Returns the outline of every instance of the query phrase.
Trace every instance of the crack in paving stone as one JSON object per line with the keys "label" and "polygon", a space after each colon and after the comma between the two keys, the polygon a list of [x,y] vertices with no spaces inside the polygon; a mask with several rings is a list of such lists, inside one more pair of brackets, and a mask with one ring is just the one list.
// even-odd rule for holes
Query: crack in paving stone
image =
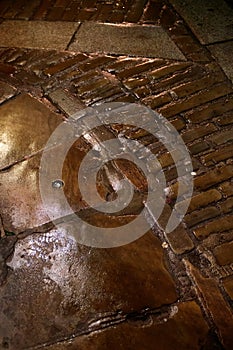
{"label": "crack in paving stone", "polygon": [[35,346],[26,348],[25,350],[37,350],[52,346],[57,344],[61,344],[68,341],[72,340],[80,336],[84,335],[88,335],[95,332],[116,326],[122,323],[128,323],[137,325],[139,327],[147,327],[152,324],[159,324],[166,323],[169,319],[173,318],[178,311],[178,307],[176,303],[168,306],[163,306],[160,308],[146,308],[139,311],[135,311],[128,313],[124,313],[121,311],[110,313],[112,312],[107,313],[101,317],[95,319],[91,319],[88,323],[86,320],[85,324],[77,325],[78,330],[72,334],[66,336],[51,342],[42,343]]}

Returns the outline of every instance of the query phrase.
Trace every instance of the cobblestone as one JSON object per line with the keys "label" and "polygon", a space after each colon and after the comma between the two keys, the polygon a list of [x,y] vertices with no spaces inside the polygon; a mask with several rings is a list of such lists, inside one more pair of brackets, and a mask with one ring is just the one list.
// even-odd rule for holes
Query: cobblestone
{"label": "cobblestone", "polygon": [[233,149],[232,145],[229,145],[229,146],[222,148],[219,150],[215,151],[203,156],[202,159],[204,163],[204,164],[208,165],[209,164],[217,163],[223,160],[233,157]]}
{"label": "cobblestone", "polygon": [[218,233],[222,232],[227,231],[233,228],[233,215],[229,215],[229,216],[222,217],[218,219],[216,219],[208,223],[203,226],[198,228],[193,231],[197,238],[201,239],[204,238],[213,233],[220,232]]}
{"label": "cobblestone", "polygon": [[[0,2],[0,29],[7,26],[14,29],[14,43],[25,48],[7,47],[14,44],[9,41],[0,50],[0,100],[1,148],[3,152],[0,175],[1,196],[0,203],[0,290],[1,298],[0,347],[16,350],[31,348],[35,349],[118,348],[152,349],[156,346],[166,349],[232,349],[232,245],[233,237],[232,132],[233,90],[219,55],[215,55],[213,48],[225,44],[203,45],[192,32],[194,21],[191,27],[182,14],[187,8],[177,12],[170,1],[158,0],[139,1],[125,0],[111,1],[89,0],[33,0],[29,3],[24,0]],[[145,176],[135,165],[123,159],[108,162],[98,173],[96,184],[90,188],[91,197],[97,190],[103,201],[114,201],[117,197],[118,184],[123,179],[131,183],[135,191],[133,201],[117,215],[95,212],[82,198],[77,181],[78,170],[84,156],[93,147],[98,156],[98,143],[114,138],[137,140],[141,145],[150,149],[160,162],[166,179],[166,206],[157,222],[147,208],[145,216],[147,221],[154,223],[153,230],[129,245],[110,249],[97,249],[80,245],[53,225],[42,207],[38,175],[42,152],[47,139],[57,125],[63,121],[69,124],[68,117],[87,107],[117,101],[145,104],[166,116],[182,137],[190,153],[193,165],[194,190],[188,210],[180,225],[171,233],[164,230],[174,208],[178,217],[182,214],[190,183],[181,186],[173,159],[167,148],[147,131],[139,128],[114,124],[95,129],[76,141],[67,154],[63,167],[64,192],[70,206],[83,221],[102,228],[123,226],[135,219],[144,207],[148,186]],[[120,29],[126,36],[127,46],[123,54],[119,51],[115,54],[98,54],[95,49],[96,32],[86,32],[91,53],[69,51],[81,30],[89,28],[104,28],[106,36],[100,36],[102,46],[105,41],[110,28]],[[163,47],[148,47],[147,52],[141,43],[147,31],[164,33]],[[140,37],[136,44],[144,57],[133,56],[129,49],[133,42],[130,31],[136,28]],[[62,134],[57,146],[50,150],[51,163],[55,161],[67,136]],[[26,37],[21,42],[15,33],[20,26],[27,29]],[[57,208],[59,223],[67,219],[64,208]],[[59,29],[59,33],[47,33],[44,28]],[[151,161],[149,171],[158,171],[158,167]],[[38,30],[43,25],[43,36],[37,39]],[[30,49],[27,37],[34,47],[40,44],[40,49]],[[175,47],[180,56],[169,56]],[[117,45],[122,45],[123,39],[116,36]],[[62,45],[53,40],[59,34]],[[181,155],[180,165],[186,161]],[[83,232],[80,225],[76,233]]]}
{"label": "cobblestone", "polygon": [[221,184],[219,188],[224,195],[227,196],[232,196],[233,194],[233,184],[230,182],[225,182]]}
{"label": "cobblestone", "polygon": [[217,261],[219,265],[225,265],[233,263],[233,242],[229,242],[229,243],[222,244],[222,245],[215,248],[214,250],[214,254]]}
{"label": "cobblestone", "polygon": [[233,166],[232,165],[228,165],[226,166],[217,168],[211,171],[210,172],[196,178],[195,179],[194,181],[195,185],[196,188],[201,190],[206,189],[218,183],[228,179],[232,177]]}
{"label": "cobblestone", "polygon": [[208,207],[201,210],[199,210],[185,216],[185,221],[188,227],[191,227],[196,225],[200,223],[209,219],[211,219],[219,215],[220,215],[220,211],[218,208],[211,206],[213,207]]}
{"label": "cobblestone", "polygon": [[216,145],[220,145],[222,144],[233,140],[233,128],[229,130],[227,130],[225,131],[217,134],[210,137],[209,138],[210,142],[211,141]]}

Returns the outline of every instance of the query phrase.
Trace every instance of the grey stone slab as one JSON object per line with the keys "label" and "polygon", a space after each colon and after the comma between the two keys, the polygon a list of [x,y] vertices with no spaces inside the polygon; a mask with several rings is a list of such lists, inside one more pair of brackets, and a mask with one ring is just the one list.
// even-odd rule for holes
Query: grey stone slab
{"label": "grey stone slab", "polygon": [[0,24],[0,35],[1,39],[0,44],[1,47],[16,47],[29,48],[52,49],[65,50],[72,37],[74,33],[78,27],[79,23],[69,22],[57,22],[23,21],[17,21],[7,20]]}
{"label": "grey stone slab", "polygon": [[233,41],[232,41],[224,43],[211,45],[210,44],[209,49],[220,65],[228,77],[233,83],[233,64],[232,66],[233,58]]}
{"label": "grey stone slab", "polygon": [[96,23],[88,21],[82,24],[76,35],[75,41],[69,47],[70,50],[86,52],[90,53],[95,52],[111,54],[127,55],[149,57],[158,57],[174,59],[185,60],[185,57],[168,35],[161,27],[157,26],[126,25],[122,25],[103,23]]}
{"label": "grey stone slab", "polygon": [[170,0],[170,2],[184,19],[187,23],[191,29],[198,38],[202,44],[210,44],[216,42],[233,39],[233,9],[229,6],[224,1],[220,0],[194,0]]}

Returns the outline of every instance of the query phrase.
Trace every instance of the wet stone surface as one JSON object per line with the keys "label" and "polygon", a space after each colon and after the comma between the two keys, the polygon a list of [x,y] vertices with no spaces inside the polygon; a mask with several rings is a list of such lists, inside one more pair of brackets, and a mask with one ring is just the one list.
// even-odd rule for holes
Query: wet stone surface
{"label": "wet stone surface", "polygon": [[62,118],[51,111],[36,99],[27,94],[17,96],[15,99],[9,101],[0,107],[0,133],[1,151],[2,157],[0,163],[0,169],[6,168],[13,164],[42,150],[43,150],[49,137],[54,129],[62,122]]}
{"label": "wet stone surface", "polygon": [[[228,25],[233,23],[224,1],[198,1],[128,0],[103,2],[99,0],[10,1],[0,3],[0,32],[4,30],[3,45],[41,47],[37,49],[8,47],[0,49],[0,139],[1,143],[0,192],[0,349],[108,349],[175,349],[232,350],[232,281],[233,203],[232,162],[233,94],[229,62],[232,30]],[[62,224],[64,228],[56,228],[42,205],[38,177],[42,151],[49,136],[63,120],[88,106],[119,101],[143,104],[162,113],[172,124],[183,138],[192,158],[193,166],[194,192],[187,214],[175,231],[168,233],[164,231],[168,218],[175,206],[178,216],[187,201],[188,183],[180,188],[174,160],[164,145],[142,129],[116,124],[93,130],[75,143],[67,154],[61,174],[51,177],[46,195],[51,194],[54,201],[50,208],[56,211],[57,225]],[[99,171],[96,184],[89,186],[90,200],[97,189],[101,199],[110,203],[117,198],[120,181],[124,178],[135,187],[133,201],[116,216],[96,211],[83,200],[77,181],[77,173],[84,156],[93,146],[97,157],[99,142],[116,137],[122,140],[134,139],[150,149],[159,161],[166,178],[166,204],[158,224],[148,210],[144,218],[154,225],[153,230],[131,244],[118,248],[100,249],[83,246],[75,241],[86,234],[84,221],[98,228],[115,228],[130,223],[140,214],[147,196],[147,182],[141,171],[133,164],[122,159],[109,162]],[[57,144],[48,151],[48,173],[56,165],[63,145],[67,144],[67,136],[61,133]],[[75,224],[65,207],[59,205],[59,193],[63,190],[70,206],[84,222]],[[148,168],[157,174],[158,165],[151,161]],[[65,51],[69,42],[71,50],[87,50],[91,53]],[[108,55],[95,52],[99,48]],[[154,44],[146,47],[142,42]],[[180,162],[186,161],[181,155]],[[77,35],[72,37],[78,27]]]}
{"label": "wet stone surface", "polygon": [[[85,22],[78,31],[74,42],[70,45],[69,49],[84,52],[96,52],[123,55],[127,54],[135,56],[152,57],[159,57],[175,59],[186,59],[180,51],[170,39],[166,33],[161,27],[149,26],[122,26],[90,22]],[[91,38],[95,35],[95,43]]]}
{"label": "wet stone surface", "polygon": [[130,319],[126,322],[114,327],[108,328],[100,333],[97,332],[90,335],[86,335],[68,342],[63,342],[59,344],[47,347],[52,350],[68,349],[73,350],[78,348],[83,350],[88,349],[95,350],[96,348],[106,350],[110,347],[115,350],[120,349],[135,349],[133,348],[153,350],[155,346],[159,349],[171,350],[171,345],[173,349],[187,349],[187,348],[199,350],[201,346],[205,346],[208,342],[208,326],[204,320],[198,305],[194,302],[186,302],[173,307],[170,317],[166,318],[158,317],[152,315],[143,321]]}
{"label": "wet stone surface", "polygon": [[[17,242],[14,253],[8,260],[7,264],[9,269],[7,281],[1,289],[1,316],[0,337],[5,336],[9,341],[9,349],[22,349],[42,343],[49,343],[82,330],[87,331],[95,321],[108,316],[110,321],[122,313],[139,312],[146,307],[152,309],[175,302],[177,298],[175,284],[165,264],[165,258],[161,243],[153,234],[149,233],[137,241],[126,246],[107,250],[90,248],[78,245],[65,229],[55,229],[47,233],[31,235]],[[8,310],[14,310],[13,314]],[[30,314],[30,322],[27,321]]]}
{"label": "wet stone surface", "polygon": [[[1,45],[3,47],[24,47],[33,48],[52,49],[56,49],[65,50],[78,26],[78,23],[58,23],[60,22],[52,23],[45,22],[15,21],[5,21],[0,24],[0,34],[2,38]],[[15,30],[17,27],[17,37],[15,34]],[[62,35],[58,34],[62,31]]]}
{"label": "wet stone surface", "polygon": [[209,44],[226,40],[233,39],[233,31],[232,26],[233,20],[232,18],[233,10],[225,1],[217,0],[213,0],[206,2],[199,0],[196,1],[194,5],[191,0],[170,0],[171,4],[178,10],[181,15],[189,25],[202,44]]}

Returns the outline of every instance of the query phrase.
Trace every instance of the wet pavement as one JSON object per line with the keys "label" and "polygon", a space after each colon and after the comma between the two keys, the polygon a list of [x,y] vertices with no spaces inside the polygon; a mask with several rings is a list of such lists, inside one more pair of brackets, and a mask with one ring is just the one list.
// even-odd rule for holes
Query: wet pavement
{"label": "wet pavement", "polygon": [[[203,2],[187,0],[154,1],[111,0],[106,2],[95,0],[72,1],[64,0],[38,1],[13,0],[0,3],[0,153],[0,349],[18,350],[23,349],[138,349],[232,349],[233,306],[233,145],[233,97],[231,61],[233,40],[232,25],[233,11],[228,2],[220,1]],[[146,106],[162,114],[173,126],[182,138],[192,159],[194,190],[186,215],[172,232],[166,232],[165,228],[173,211],[182,216],[190,184],[180,185],[177,168],[186,161],[182,155],[176,162],[163,143],[146,130],[135,126],[112,123],[93,129],[75,141],[66,156],[62,169],[62,179],[54,178],[48,193],[54,197],[55,222],[44,206],[40,185],[40,169],[44,153],[48,158],[48,168],[58,160],[64,146],[69,142],[66,133],[61,132],[56,143],[46,146],[49,137],[64,121],[67,128],[76,122],[68,117],[79,117],[87,107],[101,106],[105,102],[135,103]],[[93,148],[97,160],[100,144],[105,140],[115,140],[121,146],[129,139],[139,142],[156,156],[160,165],[150,158],[148,164],[151,173],[159,174],[158,165],[162,169],[166,182],[166,202],[158,221],[146,206],[144,219],[151,227],[146,234],[135,241],[119,247],[99,248],[84,245],[75,239],[86,234],[83,224],[77,225],[73,216],[58,203],[61,187],[72,210],[85,222],[99,228],[124,228],[138,217],[144,207],[148,192],[148,182],[141,170],[128,159],[111,159],[98,171],[96,185],[90,185],[88,201],[84,198],[76,178],[86,154]],[[94,210],[90,204],[97,189],[99,194],[98,203],[115,201],[120,184],[123,179],[134,185],[134,197],[127,207],[115,215]]]}

